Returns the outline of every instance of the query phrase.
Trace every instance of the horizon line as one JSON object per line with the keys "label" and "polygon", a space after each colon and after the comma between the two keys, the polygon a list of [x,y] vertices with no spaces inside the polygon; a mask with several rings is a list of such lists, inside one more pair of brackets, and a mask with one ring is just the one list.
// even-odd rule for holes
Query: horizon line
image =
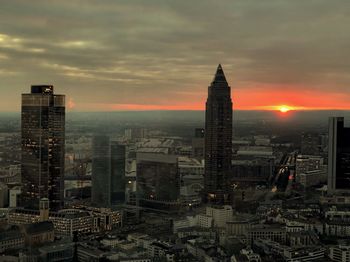
{"label": "horizon line", "polygon": [[[134,112],[132,113],[151,112],[180,112],[184,111],[197,112],[205,112],[205,109],[161,109],[139,110],[101,110],[95,111],[91,110],[87,111],[81,111],[69,110],[69,109],[65,111],[68,113],[127,113]],[[322,112],[329,111],[350,111],[350,107],[349,109],[326,109],[328,108],[320,109],[322,108],[316,109],[309,109],[303,108],[305,109],[291,109],[287,111],[290,112],[305,112],[318,111]],[[279,112],[279,110],[277,109],[234,109],[233,112],[238,111],[243,111],[247,112],[252,111],[252,112],[256,111],[265,112]],[[0,114],[9,113],[21,113],[21,111],[0,111]]]}

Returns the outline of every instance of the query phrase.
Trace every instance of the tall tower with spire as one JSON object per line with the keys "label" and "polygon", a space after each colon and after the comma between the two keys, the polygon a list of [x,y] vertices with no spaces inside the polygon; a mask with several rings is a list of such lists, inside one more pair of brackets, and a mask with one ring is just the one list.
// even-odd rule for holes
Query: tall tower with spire
{"label": "tall tower with spire", "polygon": [[206,104],[205,133],[205,178],[204,183],[205,197],[208,202],[217,203],[222,203],[226,201],[228,196],[229,183],[228,179],[231,171],[232,145],[232,110],[231,89],[226,80],[226,77],[220,64],[219,64],[213,80],[211,84],[208,88],[208,96]]}

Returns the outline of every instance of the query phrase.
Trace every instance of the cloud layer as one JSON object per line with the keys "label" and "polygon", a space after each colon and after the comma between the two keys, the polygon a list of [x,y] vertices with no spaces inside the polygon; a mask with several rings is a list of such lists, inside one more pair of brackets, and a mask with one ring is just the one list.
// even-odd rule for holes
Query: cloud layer
{"label": "cloud layer", "polygon": [[288,104],[309,108],[350,108],[350,1],[344,0],[234,0],[146,0],[100,0],[61,0],[51,1],[3,0],[0,6],[0,111],[19,111],[20,94],[28,91],[31,84],[54,84],[58,93],[65,93],[68,97],[70,110],[90,110],[171,109],[203,109],[208,86],[218,63],[222,63],[233,92],[235,106],[242,109],[261,108],[278,104]]}

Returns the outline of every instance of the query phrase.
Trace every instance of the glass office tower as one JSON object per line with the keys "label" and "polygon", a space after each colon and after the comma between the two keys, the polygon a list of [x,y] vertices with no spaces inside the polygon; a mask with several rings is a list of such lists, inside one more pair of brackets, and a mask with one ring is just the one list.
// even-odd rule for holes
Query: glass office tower
{"label": "glass office tower", "polygon": [[104,207],[108,207],[115,205],[124,204],[125,200],[125,157],[126,151],[125,146],[109,140],[111,139],[107,136],[101,135],[99,136],[94,136],[93,141],[92,173],[92,202],[95,206]]}
{"label": "glass office tower", "polygon": [[65,148],[65,95],[54,95],[54,88],[50,85],[36,85],[31,87],[31,93],[27,94],[22,94],[21,135],[22,155],[21,169],[23,186],[21,198],[21,203],[25,208],[38,209],[40,198],[48,198],[50,202],[50,209],[57,210],[64,206],[64,170]]}

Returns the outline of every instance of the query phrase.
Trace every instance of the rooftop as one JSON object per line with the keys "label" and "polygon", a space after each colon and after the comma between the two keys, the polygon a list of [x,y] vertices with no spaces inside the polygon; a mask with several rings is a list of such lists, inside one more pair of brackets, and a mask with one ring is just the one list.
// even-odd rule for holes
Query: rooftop
{"label": "rooftop", "polygon": [[54,229],[53,223],[48,221],[43,221],[45,222],[40,222],[29,224],[25,226],[25,229],[28,234],[37,234],[44,233],[49,231],[53,231]]}

